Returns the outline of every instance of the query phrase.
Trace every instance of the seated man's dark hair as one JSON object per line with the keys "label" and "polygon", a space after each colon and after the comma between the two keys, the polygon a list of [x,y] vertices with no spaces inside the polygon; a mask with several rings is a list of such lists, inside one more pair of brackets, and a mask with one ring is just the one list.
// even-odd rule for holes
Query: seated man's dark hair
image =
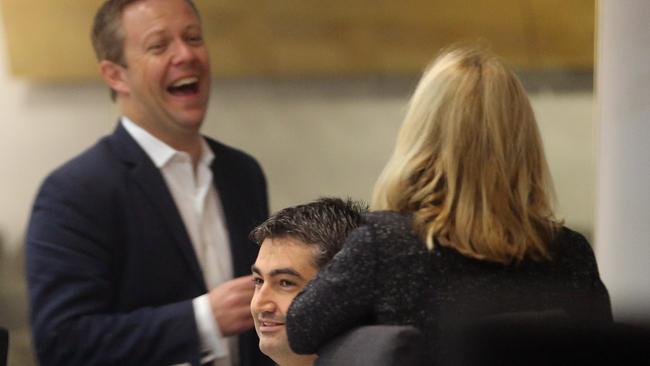
{"label": "seated man's dark hair", "polygon": [[314,259],[316,268],[321,268],[339,251],[350,232],[362,224],[362,216],[367,210],[367,205],[350,199],[344,200],[337,198],[321,198],[315,201],[305,204],[289,207],[278,211],[251,232],[250,238],[261,245],[266,238],[293,237],[307,244],[319,247]]}

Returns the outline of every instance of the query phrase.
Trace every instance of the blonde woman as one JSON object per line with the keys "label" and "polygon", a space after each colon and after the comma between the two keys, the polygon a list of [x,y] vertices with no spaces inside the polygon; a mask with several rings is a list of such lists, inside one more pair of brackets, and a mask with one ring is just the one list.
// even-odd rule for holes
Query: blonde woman
{"label": "blonde woman", "polygon": [[444,359],[444,342],[456,326],[465,321],[503,312],[561,310],[571,317],[591,321],[611,321],[611,309],[608,293],[600,279],[592,249],[583,236],[563,226],[552,214],[553,189],[536,121],[527,96],[519,80],[493,55],[480,49],[455,49],[439,56],[425,72],[412,97],[392,155],[375,186],[372,202],[373,212],[366,217],[366,224],[351,234],[343,249],[291,305],[287,320],[288,337],[292,348],[299,353],[316,353],[320,346],[347,329],[364,324],[386,324],[413,325],[421,330],[435,359]]}

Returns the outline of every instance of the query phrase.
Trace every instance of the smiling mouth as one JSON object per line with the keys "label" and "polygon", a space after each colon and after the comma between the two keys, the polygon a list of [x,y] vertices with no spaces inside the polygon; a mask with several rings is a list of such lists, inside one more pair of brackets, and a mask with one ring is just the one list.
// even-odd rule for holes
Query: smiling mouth
{"label": "smiling mouth", "polygon": [[187,77],[177,81],[166,89],[171,94],[175,96],[188,96],[197,94],[199,91],[199,81],[198,77]]}
{"label": "smiling mouth", "polygon": [[269,327],[284,326],[284,323],[275,322],[269,321],[263,321],[259,324],[261,324],[261,326]]}
{"label": "smiling mouth", "polygon": [[284,329],[284,323],[272,321],[260,321],[259,325],[259,329],[258,329],[260,333],[274,333],[279,332]]}

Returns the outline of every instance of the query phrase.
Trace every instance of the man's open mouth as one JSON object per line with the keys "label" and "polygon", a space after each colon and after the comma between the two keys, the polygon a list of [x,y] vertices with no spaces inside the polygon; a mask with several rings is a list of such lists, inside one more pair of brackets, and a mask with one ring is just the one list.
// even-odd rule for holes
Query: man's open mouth
{"label": "man's open mouth", "polygon": [[176,96],[182,96],[193,95],[199,92],[199,78],[194,76],[190,77],[183,78],[175,82],[167,88],[168,92]]}

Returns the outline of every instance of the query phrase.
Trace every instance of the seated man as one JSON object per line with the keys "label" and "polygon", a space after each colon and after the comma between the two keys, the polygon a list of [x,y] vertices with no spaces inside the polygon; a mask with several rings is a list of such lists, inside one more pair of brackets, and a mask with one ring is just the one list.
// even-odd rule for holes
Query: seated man
{"label": "seated man", "polygon": [[255,286],[255,290],[251,304],[251,310],[259,340],[260,350],[281,366],[292,366],[313,365],[316,355],[300,355],[293,353],[289,346],[284,323],[287,310],[294,297],[341,248],[347,235],[362,223],[362,215],[366,210],[365,206],[350,200],[346,201],[334,198],[323,198],[308,204],[286,208],[273,215],[251,233],[251,238],[261,246],[255,263],[252,267]]}

